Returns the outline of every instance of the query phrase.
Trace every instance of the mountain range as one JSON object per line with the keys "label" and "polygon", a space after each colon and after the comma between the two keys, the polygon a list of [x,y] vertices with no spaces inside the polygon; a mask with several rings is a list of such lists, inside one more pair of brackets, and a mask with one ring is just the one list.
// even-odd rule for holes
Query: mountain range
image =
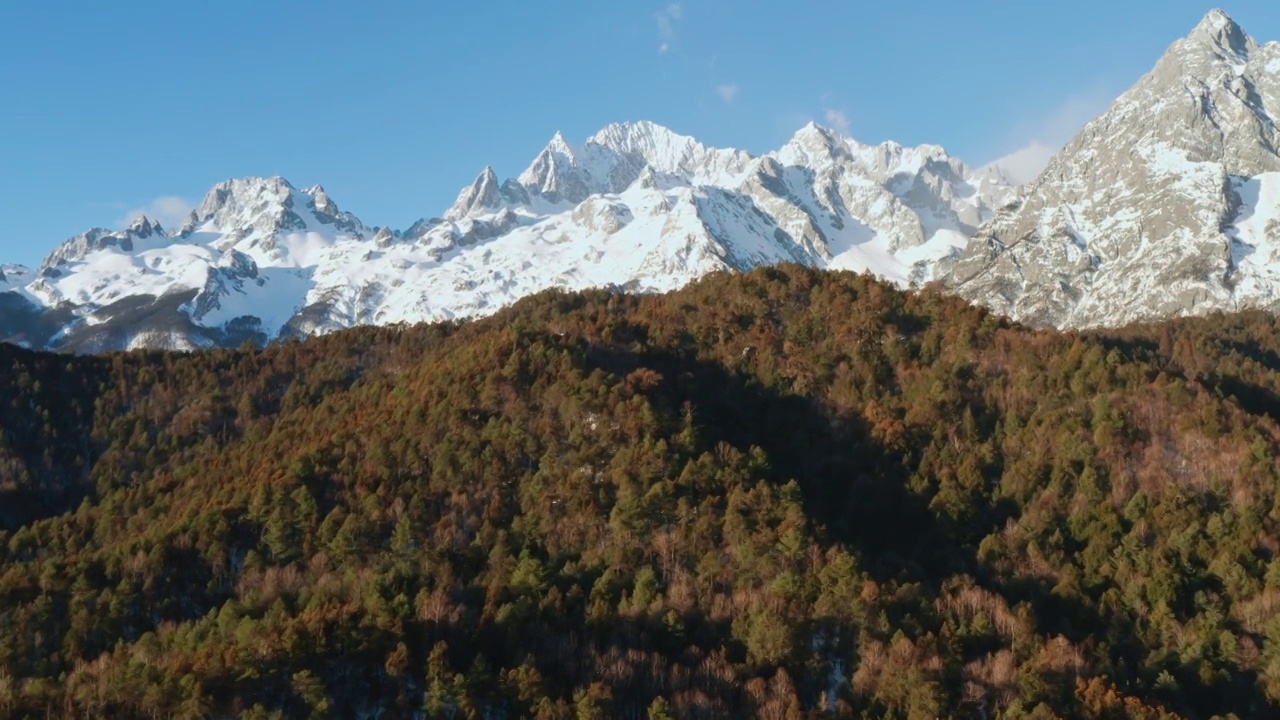
{"label": "mountain range", "polygon": [[320,334],[358,325],[442,320],[490,314],[521,297],[549,288],[611,287],[640,292],[672,290],[708,273],[782,263],[871,273],[901,285],[940,282],[967,299],[1029,324],[1068,327],[1110,326],[1221,309],[1277,308],[1280,288],[1280,142],[1274,114],[1280,106],[1280,43],[1258,44],[1224,13],[1214,10],[1186,37],[1175,42],[1147,75],[1057,153],[1037,180],[1018,188],[995,167],[973,169],[938,146],[867,145],[811,123],[781,147],[763,155],[711,147],[650,122],[611,124],[578,145],[557,133],[522,174],[502,180],[487,166],[444,212],[400,230],[370,225],[342,210],[320,185],[301,190],[280,177],[232,179],[216,185],[180,227],[167,229],[142,216],[124,230],[93,229],[62,242],[37,269],[0,265],[0,339],[40,348],[85,352],[141,347],[188,349]]}

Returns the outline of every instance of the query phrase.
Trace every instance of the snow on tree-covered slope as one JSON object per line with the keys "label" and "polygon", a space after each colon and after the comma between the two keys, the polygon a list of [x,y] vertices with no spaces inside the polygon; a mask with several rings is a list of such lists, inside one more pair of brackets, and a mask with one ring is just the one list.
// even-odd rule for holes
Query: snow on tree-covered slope
{"label": "snow on tree-covered slope", "polygon": [[36,274],[7,266],[0,290],[0,332],[12,340],[63,349],[90,350],[144,346],[191,348],[326,332],[355,325],[421,321],[488,314],[526,295],[549,288],[617,286],[640,291],[669,291],[707,273],[787,261],[825,267],[866,269],[901,282],[931,278],[937,260],[953,254],[971,232],[1014,194],[998,173],[973,173],[938,147],[866,146],[810,124],[778,151],[757,158],[738,150],[711,148],[650,122],[609,125],[579,147],[558,134],[519,177],[503,181],[487,166],[440,217],[421,220],[403,232],[369,227],[337,206],[319,186],[301,191],[279,177],[230,180],[215,186],[175,234],[142,217],[122,232],[96,229],[70,239],[53,251]]}
{"label": "snow on tree-covered slope", "polygon": [[1280,173],[1276,113],[1280,111],[1280,43],[1258,44],[1224,13],[1214,10],[1186,37],[1175,42],[1151,71],[1073,139],[1023,193],[1019,205],[1000,213],[979,231],[946,279],[964,296],[1023,321],[1056,326],[1100,326],[1242,307],[1280,308]]}

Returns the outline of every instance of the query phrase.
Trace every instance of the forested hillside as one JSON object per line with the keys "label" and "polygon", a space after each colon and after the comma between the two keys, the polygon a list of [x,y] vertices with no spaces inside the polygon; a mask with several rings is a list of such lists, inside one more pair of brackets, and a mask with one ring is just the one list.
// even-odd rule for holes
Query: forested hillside
{"label": "forested hillside", "polygon": [[668,296],[541,293],[483,322],[355,330],[259,349],[69,357],[0,346],[0,716],[20,717],[837,718],[1247,718],[1280,714],[1280,539],[1275,458],[1280,431],[1280,333],[1269,315],[1220,316],[1093,335],[1024,330],[935,291],[906,293],[861,276],[784,267],[712,276]]}

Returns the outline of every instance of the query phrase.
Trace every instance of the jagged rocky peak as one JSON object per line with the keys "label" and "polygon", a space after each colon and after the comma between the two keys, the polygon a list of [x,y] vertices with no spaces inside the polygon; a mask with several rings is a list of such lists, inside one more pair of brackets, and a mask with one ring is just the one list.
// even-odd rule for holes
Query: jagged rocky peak
{"label": "jagged rocky peak", "polygon": [[1280,107],[1280,45],[1259,45],[1222,11],[1212,11],[1185,37],[1174,42],[1153,68],[1051,159],[1044,173],[1022,192],[1021,201],[1001,212],[976,233],[946,281],[967,297],[1028,323],[1073,327],[1108,325],[1244,307],[1280,307],[1280,253],[1272,254],[1268,225],[1278,202],[1267,194],[1280,165],[1275,109]]}
{"label": "jagged rocky peak", "polygon": [[249,177],[226,180],[215,185],[207,194],[183,228],[184,235],[200,227],[221,230],[254,230],[270,232],[287,227],[301,227],[302,222],[293,211],[293,195],[296,189],[284,178],[276,177]]}
{"label": "jagged rocky peak", "polygon": [[881,174],[915,174],[925,169],[935,173],[949,173],[955,179],[964,174],[964,168],[951,158],[941,146],[927,144],[914,147],[906,147],[894,141],[886,141],[874,146],[856,144],[855,148],[860,158],[868,167]]}
{"label": "jagged rocky peak", "polygon": [[576,204],[585,199],[591,192],[586,174],[576,167],[576,151],[566,140],[561,132],[557,131],[550,142],[538,155],[530,166],[519,176],[518,181],[530,192],[541,196],[552,203],[566,202]]}
{"label": "jagged rocky peak", "polygon": [[377,246],[384,248],[388,247],[395,243],[398,238],[397,234],[389,227],[384,226],[377,229],[372,239]]}
{"label": "jagged rocky peak", "polygon": [[445,215],[446,219],[456,220],[473,215],[494,211],[500,207],[502,200],[498,178],[491,166],[486,166],[473,183],[460,192],[454,204]]}
{"label": "jagged rocky peak", "polygon": [[834,130],[825,127],[814,121],[809,121],[794,133],[791,142],[803,145],[830,145],[838,141],[840,137]]}
{"label": "jagged rocky peak", "polygon": [[658,172],[686,176],[693,182],[709,180],[716,173],[741,173],[753,157],[745,151],[707,147],[692,137],[681,134],[650,121],[635,122],[610,124],[588,139],[587,147],[596,146],[608,149],[620,155],[638,158]]}
{"label": "jagged rocky peak", "polygon": [[220,234],[231,240],[257,235],[265,239],[283,232],[299,232],[322,225],[342,233],[362,236],[366,233],[363,225],[355,216],[341,210],[321,184],[300,191],[281,176],[268,177],[249,177],[227,180],[214,186],[184,224],[180,234],[185,238],[195,231]]}
{"label": "jagged rocky peak", "polygon": [[558,204],[567,202],[575,205],[595,193],[621,193],[631,187],[647,168],[682,185],[728,185],[740,179],[752,161],[752,156],[744,151],[709,147],[651,121],[610,124],[593,135],[581,146],[571,144],[559,131],[516,182],[503,183],[499,192],[503,199],[514,205],[527,204],[533,196]]}
{"label": "jagged rocky peak", "polygon": [[335,231],[361,237],[368,236],[368,230],[359,219],[350,213],[342,211],[321,185],[317,184],[303,191],[301,195],[307,199],[307,205],[314,220],[323,225],[332,226]]}
{"label": "jagged rocky peak", "polygon": [[814,163],[828,163],[833,161],[839,153],[844,140],[838,137],[834,132],[811,121],[798,130],[786,144],[774,154],[786,165],[804,165]]}
{"label": "jagged rocky peak", "polygon": [[577,157],[576,149],[568,142],[561,131],[556,131],[551,139],[526,170],[519,177],[520,183],[532,189],[542,189],[545,182],[554,179],[557,174],[571,170],[576,163]]}
{"label": "jagged rocky peak", "polygon": [[1227,13],[1220,9],[1212,9],[1185,39],[1190,42],[1209,43],[1219,50],[1232,57],[1246,56],[1257,47],[1256,41],[1247,34]]}
{"label": "jagged rocky peak", "polygon": [[43,275],[48,276],[48,270],[69,262],[81,260],[91,253],[110,248],[116,248],[124,252],[134,251],[136,241],[164,239],[168,236],[158,221],[151,220],[144,215],[139,215],[124,230],[111,230],[103,228],[95,228],[67,239],[53,250],[41,264]]}
{"label": "jagged rocky peak", "polygon": [[1280,104],[1280,75],[1275,69],[1280,56],[1280,47],[1273,42],[1261,47],[1225,14],[1215,9],[1186,37],[1173,43],[1151,72],[1117,101],[1117,108],[1125,119],[1142,118],[1142,126],[1157,139],[1169,141],[1187,154],[1189,161],[1222,162],[1232,175],[1250,175],[1276,168],[1277,131],[1272,113]]}
{"label": "jagged rocky peak", "polygon": [[[1212,10],[1185,36],[1172,42],[1150,72],[1139,81],[1127,94],[1144,94],[1155,89],[1168,89],[1175,86],[1185,90],[1189,98],[1201,97],[1203,92],[1244,75],[1252,57],[1259,49],[1259,44],[1222,10]],[[1205,87],[1196,87],[1196,83],[1202,83]],[[1204,108],[1211,113],[1213,108]]]}
{"label": "jagged rocky peak", "polygon": [[133,221],[127,229],[127,232],[139,238],[146,238],[165,235],[165,232],[159,222],[148,219],[145,214],[141,214]]}
{"label": "jagged rocky peak", "polygon": [[230,179],[217,184],[208,192],[197,210],[197,214],[202,218],[208,218],[228,209],[251,205],[274,202],[280,204],[288,203],[295,188],[288,181],[281,177],[252,177]]}
{"label": "jagged rocky peak", "polygon": [[544,151],[553,154],[565,156],[571,160],[575,157],[574,149],[561,131],[557,130]]}
{"label": "jagged rocky peak", "polygon": [[312,197],[312,206],[316,211],[330,215],[337,215],[340,211],[338,207],[329,196],[321,184],[317,184],[303,191],[303,192]]}
{"label": "jagged rocky peak", "polygon": [[[852,162],[862,171],[883,182],[898,176],[916,175],[925,171],[950,183],[962,182],[968,171],[965,165],[949,155],[942,146],[927,144],[907,148],[892,140],[873,145],[865,144],[811,121],[796,132],[786,145],[774,154],[783,165],[804,166],[814,169],[823,169]],[[993,186],[999,179],[992,176],[989,181]]]}
{"label": "jagged rocky peak", "polygon": [[609,148],[619,152],[635,152],[665,146],[686,146],[697,143],[693,138],[681,135],[665,127],[649,121],[611,123],[590,137],[587,142]]}

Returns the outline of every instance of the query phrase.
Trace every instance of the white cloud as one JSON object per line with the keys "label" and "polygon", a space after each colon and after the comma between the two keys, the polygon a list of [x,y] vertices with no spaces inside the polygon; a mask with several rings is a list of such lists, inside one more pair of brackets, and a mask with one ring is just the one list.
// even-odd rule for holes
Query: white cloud
{"label": "white cloud", "polygon": [[996,166],[1010,181],[1020,184],[1030,182],[1039,176],[1055,153],[1074,137],[1083,126],[1106,110],[1114,96],[1107,92],[1098,90],[1073,96],[1047,114],[1019,124],[1010,134],[1013,139],[1008,145],[1014,149],[987,163],[987,167]]}
{"label": "white cloud", "polygon": [[673,3],[654,15],[657,23],[660,43],[658,47],[659,54],[664,54],[668,52],[675,37],[676,23],[682,19],[683,15],[682,6],[678,3]]}
{"label": "white cloud", "polygon": [[124,227],[130,224],[140,215],[144,215],[153,220],[159,221],[166,230],[173,230],[182,225],[188,215],[194,208],[194,203],[184,198],[176,196],[162,196],[155,199],[143,206],[134,208],[118,218],[116,222],[116,227]]}
{"label": "white cloud", "polygon": [[1022,147],[1006,155],[992,161],[987,165],[997,167],[1005,177],[1010,181],[1017,184],[1025,184],[1035,179],[1044,169],[1061,145],[1048,145],[1038,140],[1033,140]]}
{"label": "white cloud", "polygon": [[824,115],[826,124],[843,135],[849,135],[850,127],[850,122],[847,115],[843,111],[832,109],[826,109]]}
{"label": "white cloud", "polygon": [[739,86],[736,84],[724,84],[716,87],[716,91],[725,103],[732,103],[736,97],[739,91]]}

